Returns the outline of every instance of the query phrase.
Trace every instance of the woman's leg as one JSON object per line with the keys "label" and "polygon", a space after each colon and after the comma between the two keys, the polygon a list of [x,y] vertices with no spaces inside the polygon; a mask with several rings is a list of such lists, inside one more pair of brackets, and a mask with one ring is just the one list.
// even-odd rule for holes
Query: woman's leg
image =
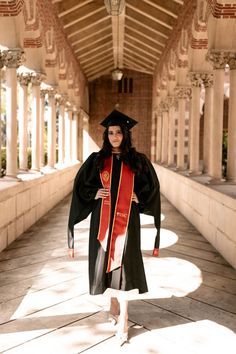
{"label": "woman's leg", "polygon": [[120,345],[123,345],[128,339],[128,302],[129,301],[125,300],[118,299],[120,307],[120,313],[118,325],[119,325],[118,329],[117,336],[120,342]]}
{"label": "woman's leg", "polygon": [[118,316],[120,313],[120,306],[117,298],[115,297],[111,297],[110,304],[110,314],[114,316]]}

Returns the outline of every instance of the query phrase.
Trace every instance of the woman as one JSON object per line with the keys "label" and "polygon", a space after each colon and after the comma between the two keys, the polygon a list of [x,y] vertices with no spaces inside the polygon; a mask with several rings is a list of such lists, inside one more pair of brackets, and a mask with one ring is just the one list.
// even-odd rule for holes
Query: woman
{"label": "woman", "polygon": [[154,169],[150,162],[144,154],[139,153],[132,147],[130,130],[137,122],[115,109],[101,124],[106,128],[104,132],[102,149],[96,153],[92,153],[81,167],[75,179],[68,226],[68,236],[69,256],[74,258],[74,225],[87,217],[91,213],[89,245],[89,272],[90,294],[94,295],[98,294],[109,293],[111,297],[110,312],[110,317],[119,322],[117,335],[121,345],[128,340],[128,301],[130,293],[143,293],[148,292],[140,246],[140,213],[148,214],[153,216],[157,232],[153,254],[157,256],[159,248],[160,222],[160,204],[159,183]]}

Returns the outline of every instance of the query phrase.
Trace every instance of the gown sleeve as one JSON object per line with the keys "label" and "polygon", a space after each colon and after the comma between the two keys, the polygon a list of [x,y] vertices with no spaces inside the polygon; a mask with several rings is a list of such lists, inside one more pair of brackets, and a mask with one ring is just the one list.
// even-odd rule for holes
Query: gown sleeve
{"label": "gown sleeve", "polygon": [[141,156],[142,162],[142,167],[143,165],[142,171],[137,178],[137,182],[136,193],[139,200],[139,206],[140,212],[154,217],[154,223],[157,231],[155,240],[154,249],[159,249],[160,239],[161,215],[160,187],[158,178],[154,168],[150,161],[146,156],[142,154]]}
{"label": "gown sleeve", "polygon": [[98,189],[101,188],[101,184],[99,176],[99,172],[97,168],[95,163],[96,153],[92,153],[88,158],[83,164],[80,168],[75,178],[73,187],[71,204],[70,208],[68,224],[68,248],[74,248],[74,225],[87,218],[87,217],[91,212],[93,208],[95,200],[94,199]]}

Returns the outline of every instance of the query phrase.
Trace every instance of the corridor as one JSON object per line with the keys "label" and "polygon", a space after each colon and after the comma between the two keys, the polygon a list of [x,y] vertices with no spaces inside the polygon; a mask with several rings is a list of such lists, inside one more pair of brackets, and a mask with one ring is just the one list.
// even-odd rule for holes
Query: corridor
{"label": "corridor", "polygon": [[150,292],[131,301],[129,311],[129,342],[119,349],[115,336],[115,328],[107,320],[106,313],[108,306],[108,299],[101,296],[92,297],[88,293],[87,258],[87,244],[89,225],[89,219],[76,226],[76,255],[74,260],[68,260],[67,253],[66,229],[70,197],[68,197],[51,210],[0,254],[0,353],[40,354],[113,353],[162,354],[235,354],[236,342],[236,272],[184,217],[162,196],[162,208],[161,252],[159,258],[152,258],[151,253],[155,234],[151,217],[142,216],[142,249],[149,288]]}

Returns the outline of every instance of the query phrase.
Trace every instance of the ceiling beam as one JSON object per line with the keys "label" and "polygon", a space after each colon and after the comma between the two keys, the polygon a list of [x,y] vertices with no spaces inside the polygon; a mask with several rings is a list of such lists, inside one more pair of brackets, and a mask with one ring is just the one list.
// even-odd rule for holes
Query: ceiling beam
{"label": "ceiling beam", "polygon": [[81,59],[80,62],[82,66],[86,63],[94,62],[95,61],[100,59],[100,57],[103,57],[103,59],[105,55],[111,55],[109,54],[113,55],[112,52],[112,48],[107,48],[103,50],[98,51],[100,52],[99,53],[95,52],[94,54],[89,55],[89,56],[87,59],[86,57]]}
{"label": "ceiling beam", "polygon": [[125,40],[126,42],[131,44],[138,48],[138,49],[142,49],[143,51],[147,53],[154,58],[159,57],[161,52],[154,49],[155,48],[150,47],[144,42],[141,41],[136,38],[133,38],[133,37],[126,34],[125,36]]}
{"label": "ceiling beam", "polygon": [[108,17],[106,10],[101,8],[97,13],[92,16],[91,17],[80,20],[74,24],[69,27],[68,26],[65,30],[65,32],[68,37],[68,38],[74,34],[78,31],[78,27],[80,29],[88,27],[92,27],[95,22],[102,21],[107,17]]}
{"label": "ceiling beam", "polygon": [[88,42],[86,44],[85,41],[83,46],[79,44],[79,45],[74,46],[73,48],[76,53],[80,53],[82,54],[83,52],[88,50],[89,51],[90,49],[100,45],[101,44],[106,43],[108,41],[112,40],[112,36],[111,33],[108,33],[106,36],[98,37],[97,36],[95,40],[86,41]]}
{"label": "ceiling beam", "polygon": [[135,47],[134,47],[128,43],[125,43],[125,50],[129,50],[130,52],[134,52],[138,57],[142,58],[143,61],[147,61],[145,62],[148,63],[154,66],[156,63],[156,59],[158,59],[159,58],[155,58],[148,56],[145,52],[145,51],[140,50]]}
{"label": "ceiling beam", "polygon": [[113,48],[114,66],[116,67],[120,67],[120,69],[123,65],[123,58],[124,38],[124,33],[125,9],[124,7],[122,14],[118,16],[112,16],[112,26],[113,44]]}
{"label": "ceiling beam", "polygon": [[95,34],[93,33],[98,33],[98,32],[103,30],[106,29],[111,31],[111,19],[110,17],[106,17],[106,19],[104,19],[101,21],[96,22],[85,28],[79,28],[77,32],[73,35],[70,36],[70,43],[75,44],[79,41],[85,40],[91,38],[89,37]]}
{"label": "ceiling beam", "polygon": [[111,41],[109,42],[108,42],[102,45],[98,48],[96,48],[92,50],[89,52],[86,51],[85,53],[78,55],[77,56],[81,57],[79,58],[87,57],[89,58],[92,52],[93,54],[94,52],[98,53],[100,49],[104,49],[103,50],[107,49],[111,49],[112,47],[112,41]]}

